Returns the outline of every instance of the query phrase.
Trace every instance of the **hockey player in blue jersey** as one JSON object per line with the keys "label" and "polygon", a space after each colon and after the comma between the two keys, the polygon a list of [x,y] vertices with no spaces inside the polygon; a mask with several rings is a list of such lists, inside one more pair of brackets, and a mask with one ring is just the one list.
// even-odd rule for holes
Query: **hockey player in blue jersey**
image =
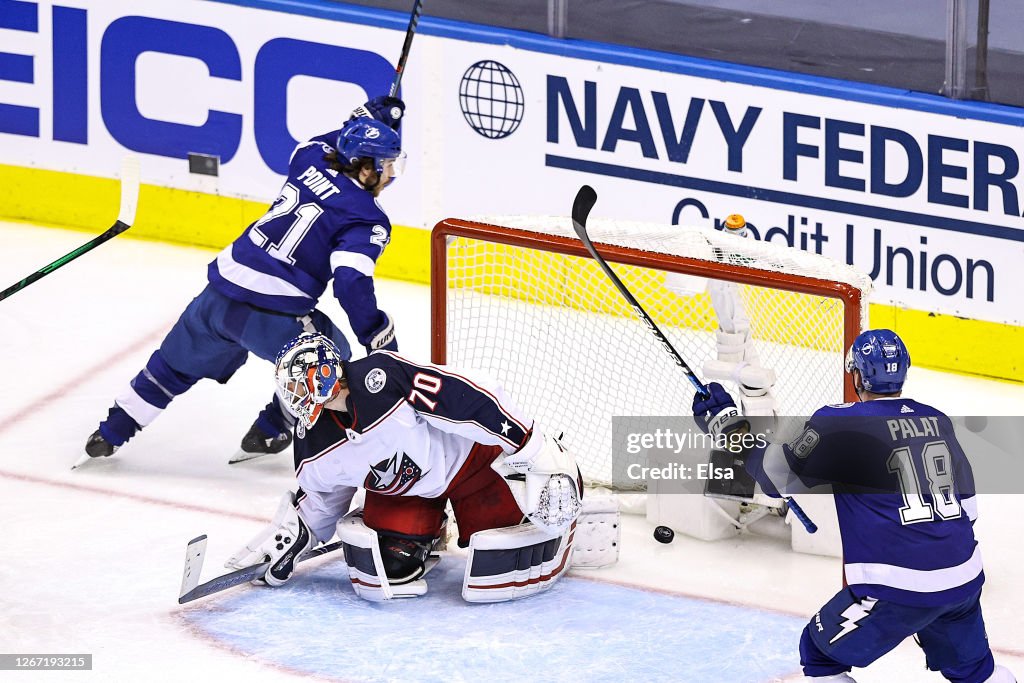
{"label": "hockey player in blue jersey", "polygon": [[[808,681],[851,682],[850,668],[867,666],[915,633],[929,668],[958,683],[1012,683],[1015,679],[1008,670],[994,664],[981,613],[980,595],[984,577],[980,552],[972,530],[977,511],[972,470],[955,436],[951,420],[939,410],[900,395],[911,360],[903,341],[891,330],[879,329],[860,334],[847,354],[847,366],[860,402],[821,407],[805,424],[802,433],[787,443],[756,447],[744,454],[745,467],[767,495],[789,495],[798,487],[830,484],[835,495],[844,559],[844,588],[825,604],[804,629],[799,646],[803,671]],[[742,430],[745,424],[726,389],[713,382],[708,399],[695,396],[693,410],[699,424],[715,435]]]}
{"label": "hockey player in blue jersey", "polygon": [[[392,319],[377,306],[373,278],[375,263],[390,241],[391,225],[376,199],[400,171],[404,158],[398,133],[405,106],[398,98],[378,97],[356,109],[341,129],[311,139],[295,148],[281,193],[263,217],[253,223],[208,266],[208,286],[190,303],[155,353],[120,395],[84,448],[89,457],[109,456],[156,417],[177,397],[203,377],[225,383],[246,360],[249,352],[272,363],[280,349],[299,333],[318,331],[332,338],[346,360],[351,354],[349,343],[327,315],[314,307],[330,282],[358,340],[368,351],[378,349],[398,350]],[[231,462],[281,451],[290,444],[293,420],[275,398],[266,406],[243,439],[240,452]]]}

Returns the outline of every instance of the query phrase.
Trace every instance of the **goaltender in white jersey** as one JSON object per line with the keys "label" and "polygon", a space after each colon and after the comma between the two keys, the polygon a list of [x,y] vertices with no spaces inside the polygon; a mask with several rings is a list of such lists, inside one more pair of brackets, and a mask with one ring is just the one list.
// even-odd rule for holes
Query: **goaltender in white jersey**
{"label": "goaltender in white jersey", "polygon": [[[329,337],[310,333],[294,339],[279,355],[276,366],[278,396],[296,417],[295,460],[299,492],[286,494],[273,522],[227,563],[236,568],[271,561],[263,581],[278,586],[290,577],[297,554],[331,538],[337,528],[355,592],[372,601],[425,594],[424,575],[438,562],[434,551],[444,534],[446,503],[450,502],[459,528],[459,545],[470,549],[462,595],[470,602],[493,602],[527,596],[548,589],[571,565],[581,506],[582,487],[575,459],[554,439],[544,436],[494,381],[439,366],[414,363],[391,352],[379,351],[359,360],[344,362]],[[358,487],[366,488],[364,507],[348,512]],[[593,523],[588,528],[612,527]]]}

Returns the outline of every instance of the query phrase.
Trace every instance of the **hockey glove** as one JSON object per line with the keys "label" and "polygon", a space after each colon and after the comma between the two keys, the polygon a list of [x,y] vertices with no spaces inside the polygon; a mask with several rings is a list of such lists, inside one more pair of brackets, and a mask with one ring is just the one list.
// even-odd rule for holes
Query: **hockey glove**
{"label": "hockey glove", "polygon": [[707,385],[709,393],[707,398],[695,393],[692,407],[695,421],[704,433],[709,434],[717,439],[721,435],[731,435],[736,433],[749,431],[749,423],[741,417],[733,399],[721,384],[712,382]]}
{"label": "hockey glove", "polygon": [[368,354],[380,349],[394,352],[398,352],[398,347],[393,323],[389,316],[384,312],[380,311],[383,322],[378,328],[371,332],[369,340],[365,347]]}
{"label": "hockey glove", "polygon": [[297,556],[315,545],[317,541],[299,514],[293,493],[289,491],[283,495],[277,512],[271,523],[231,557],[226,563],[226,567],[239,569],[266,562],[272,563],[261,580],[269,586],[279,586],[285,583],[292,574]]}
{"label": "hockey glove", "polygon": [[400,98],[386,96],[378,96],[353,110],[349,120],[362,117],[370,117],[386,124],[394,130],[398,131],[404,116],[405,104]]}
{"label": "hockey glove", "polygon": [[503,466],[520,475],[526,485],[521,489],[509,482],[510,488],[522,510],[535,525],[553,534],[558,534],[576,519],[581,509],[581,493],[578,479],[579,473],[574,456],[566,450],[558,439],[547,437],[535,429],[525,444],[517,451],[503,458]]}

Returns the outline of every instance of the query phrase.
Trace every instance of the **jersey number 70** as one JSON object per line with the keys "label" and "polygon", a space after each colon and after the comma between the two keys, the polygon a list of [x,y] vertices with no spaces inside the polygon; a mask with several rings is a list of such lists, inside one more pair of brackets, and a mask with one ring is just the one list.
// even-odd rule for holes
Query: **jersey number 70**
{"label": "jersey number 70", "polygon": [[956,489],[952,468],[953,464],[951,454],[945,441],[933,441],[924,445],[921,457],[932,500],[929,504],[922,495],[919,476],[911,448],[904,446],[893,450],[887,462],[888,470],[898,476],[900,488],[905,504],[900,510],[901,521],[903,525],[934,521],[936,513],[942,521],[960,518],[962,511],[956,496]]}

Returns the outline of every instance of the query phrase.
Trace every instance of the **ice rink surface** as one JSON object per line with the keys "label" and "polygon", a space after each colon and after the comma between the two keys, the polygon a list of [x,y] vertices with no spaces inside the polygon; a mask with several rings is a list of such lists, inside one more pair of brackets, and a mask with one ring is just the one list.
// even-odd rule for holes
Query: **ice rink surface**
{"label": "ice rink surface", "polygon": [[[0,350],[8,371],[0,401],[0,515],[7,532],[0,572],[0,650],[6,653],[92,653],[93,672],[7,674],[5,680],[43,679],[76,681],[267,680],[616,680],[759,682],[788,679],[798,671],[797,639],[804,622],[840,587],[840,560],[795,554],[779,541],[751,536],[711,544],[678,536],[672,545],[657,545],[642,517],[624,516],[622,558],[615,568],[576,572],[542,597],[505,605],[468,606],[458,596],[463,560],[456,553],[429,577],[430,594],[418,600],[382,605],[365,604],[352,594],[342,565],[328,558],[307,562],[283,590],[241,587],[181,608],[176,603],[185,543],[203,532],[210,537],[204,580],[220,573],[222,561],[270,520],[282,492],[292,486],[290,452],[228,467],[238,442],[272,392],[270,365],[253,357],[226,386],[202,381],[111,459],[68,470],[115,396],[139,370],[190,299],[202,289],[213,251],[118,238],[0,303]],[[1024,676],[1024,546],[1019,515],[1024,495],[982,495],[977,530],[986,564],[985,615],[997,660]],[[953,414],[1024,415],[1024,386],[913,368],[905,393]],[[87,233],[0,222],[0,286],[6,286],[90,239]],[[426,286],[379,280],[379,303],[395,320],[401,351],[413,359],[429,359],[429,310]],[[886,658],[856,675],[860,682],[939,681],[942,677],[924,670],[921,651],[909,640]],[[329,294],[321,305],[337,322],[345,318]]]}

